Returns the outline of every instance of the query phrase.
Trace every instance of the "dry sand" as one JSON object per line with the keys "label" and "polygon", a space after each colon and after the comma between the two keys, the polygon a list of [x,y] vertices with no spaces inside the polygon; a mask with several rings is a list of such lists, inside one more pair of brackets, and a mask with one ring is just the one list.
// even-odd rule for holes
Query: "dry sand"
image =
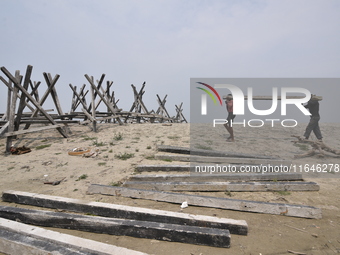
{"label": "dry sand", "polygon": [[[32,152],[21,155],[12,155],[0,154],[1,192],[8,189],[68,197],[86,200],[137,206],[163,210],[180,211],[180,205],[137,199],[86,194],[88,186],[93,183],[107,185],[115,184],[134,174],[134,167],[139,164],[187,164],[183,162],[166,162],[153,159],[152,156],[157,153],[156,144],[190,147],[190,124],[173,124],[167,127],[160,124],[130,124],[122,126],[114,124],[98,124],[98,133],[91,132],[89,126],[71,125],[72,135],[66,139],[61,137],[57,131],[53,130],[21,135],[14,142],[14,146],[26,146],[31,148]],[[340,173],[334,173],[317,179],[307,175],[305,180],[316,181],[320,186],[320,192],[292,192],[288,193],[270,192],[232,192],[228,194],[221,192],[203,194],[212,196],[262,201],[309,205],[322,208],[323,218],[318,220],[224,210],[190,206],[182,211],[190,213],[246,220],[249,226],[249,236],[232,235],[231,248],[218,248],[120,236],[114,236],[59,229],[54,230],[87,238],[152,254],[185,254],[189,255],[210,254],[290,254],[287,250],[311,254],[335,254],[340,252],[340,197],[339,193]],[[239,128],[235,130],[236,143],[226,143],[226,130],[222,127],[205,129],[202,136],[194,140],[191,145],[197,148],[207,148],[235,152],[274,156],[293,161],[294,164],[340,164],[340,159],[327,157],[323,158],[312,157],[294,160],[294,154],[306,153],[305,148],[296,146],[291,142],[295,140],[291,135],[301,135],[304,129],[304,125],[291,129],[275,127],[255,128]],[[340,149],[340,124],[320,124],[325,137],[324,142],[334,148]],[[96,158],[86,158],[68,155],[68,150],[78,147],[92,146],[95,142],[100,153]],[[125,153],[134,155],[125,161],[114,157]],[[43,183],[47,181],[54,181],[64,179],[61,184],[54,186]],[[6,139],[2,138],[0,142],[0,150],[4,152]],[[51,145],[42,149],[36,149],[42,145]],[[1,205],[10,205],[1,201]],[[311,235],[317,233],[317,238]],[[289,226],[300,229],[300,231]]]}

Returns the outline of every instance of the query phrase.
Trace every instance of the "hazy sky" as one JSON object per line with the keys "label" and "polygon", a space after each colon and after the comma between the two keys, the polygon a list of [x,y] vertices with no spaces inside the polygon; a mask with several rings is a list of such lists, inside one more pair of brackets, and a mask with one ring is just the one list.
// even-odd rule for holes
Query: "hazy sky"
{"label": "hazy sky", "polygon": [[[4,66],[12,72],[19,70],[24,73],[28,64],[33,65],[32,80],[43,82],[40,91],[41,95],[46,88],[42,73],[60,74],[60,78],[56,86],[64,111],[69,112],[72,94],[68,84],[80,86],[87,82],[83,74],[89,74],[98,79],[102,73],[106,73],[106,80],[114,81],[113,89],[119,102],[118,106],[128,111],[133,101],[132,84],[140,88],[142,83],[146,81],[145,103],[148,109],[157,109],[156,94],[163,98],[168,93],[167,107],[170,115],[175,115],[175,105],[184,102],[185,115],[189,117],[190,101],[190,78],[195,77],[305,77],[340,77],[340,0],[273,0],[269,1],[195,0],[184,1],[128,0],[121,1],[105,0],[0,0],[1,5],[0,12],[0,66]],[[7,87],[0,82],[0,112],[5,112],[7,97]]]}

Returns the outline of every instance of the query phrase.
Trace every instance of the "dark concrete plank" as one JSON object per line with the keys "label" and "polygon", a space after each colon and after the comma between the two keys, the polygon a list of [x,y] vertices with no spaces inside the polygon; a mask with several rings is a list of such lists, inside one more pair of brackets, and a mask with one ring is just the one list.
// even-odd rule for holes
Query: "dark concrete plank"
{"label": "dark concrete plank", "polygon": [[49,255],[53,254],[66,255],[108,255],[112,254],[127,255],[145,255],[147,254],[125,248],[107,244],[62,233],[45,229],[38,227],[0,218],[0,252],[7,254],[30,254]]}
{"label": "dark concrete plank", "polygon": [[262,165],[280,165],[287,166],[291,165],[291,161],[284,160],[278,159],[266,159],[252,158],[230,157],[222,157],[206,156],[188,155],[172,154],[162,155],[156,154],[154,159],[163,160],[180,161],[184,162],[199,163],[204,163],[233,164]]}
{"label": "dark concrete plank", "polygon": [[136,167],[136,171],[139,172],[143,172],[162,171],[166,171],[164,172],[172,171],[185,172],[189,172],[190,168],[190,165],[139,165],[137,166]]}
{"label": "dark concrete plank", "polygon": [[218,247],[230,247],[230,235],[229,230],[201,227],[162,223],[146,221],[141,221],[90,216],[81,215],[66,213],[27,209],[14,207],[0,206],[0,217],[25,223],[39,226],[70,229],[104,234],[128,236],[177,242]]}
{"label": "dark concrete plank", "polygon": [[3,201],[49,208],[63,209],[65,210],[92,214],[100,216],[148,221],[173,224],[224,229],[228,229],[231,234],[247,235],[248,231],[248,224],[243,220],[237,220],[207,216],[160,210],[150,209],[145,208],[111,204],[96,202],[91,202],[75,199],[53,196],[17,191],[4,191],[2,197]]}

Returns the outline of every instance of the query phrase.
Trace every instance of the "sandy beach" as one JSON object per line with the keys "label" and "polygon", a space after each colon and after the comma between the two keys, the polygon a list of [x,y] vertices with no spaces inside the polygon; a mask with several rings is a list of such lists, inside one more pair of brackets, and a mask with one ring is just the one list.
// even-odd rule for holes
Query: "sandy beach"
{"label": "sandy beach", "polygon": [[[340,183],[340,172],[326,174],[318,179],[309,174],[304,175],[306,180],[317,182],[320,186],[320,191],[300,192],[191,192],[197,194],[238,199],[306,205],[322,208],[323,219],[309,219],[199,207],[191,206],[181,210],[178,204],[110,196],[86,194],[90,184],[118,185],[135,173],[135,166],[140,165],[189,164],[185,162],[168,162],[154,159],[154,154],[162,154],[157,151],[157,145],[167,145],[252,154],[271,156],[291,161],[295,165],[314,164],[340,164],[340,159],[327,156],[322,158],[316,156],[295,159],[294,155],[305,153],[308,148],[294,144],[295,139],[290,135],[302,135],[305,125],[300,125],[293,129],[279,127],[249,128],[240,128],[235,130],[235,143],[226,143],[227,133],[222,126],[214,129],[206,128],[203,136],[191,140],[190,134],[194,129],[190,130],[190,124],[173,123],[172,125],[152,124],[147,123],[122,125],[106,123],[98,125],[98,132],[92,132],[90,126],[70,125],[71,134],[69,138],[64,138],[55,130],[19,135],[12,145],[16,147],[25,146],[31,148],[31,153],[19,155],[9,155],[5,153],[6,138],[0,138],[0,155],[1,191],[14,190],[110,203],[213,216],[235,219],[246,220],[249,227],[249,236],[231,235],[231,248],[220,248],[121,236],[115,236],[60,229],[53,230],[157,255],[184,254],[193,255],[218,254],[293,254],[287,251],[301,252],[295,254],[333,254],[340,253],[340,196],[338,190]],[[320,123],[325,143],[332,148],[340,149],[340,124]],[[68,152],[78,148],[88,148],[96,148],[99,154],[94,157],[69,156]],[[58,186],[44,183],[62,180]],[[16,205],[0,202],[3,205],[26,207],[21,205]]]}

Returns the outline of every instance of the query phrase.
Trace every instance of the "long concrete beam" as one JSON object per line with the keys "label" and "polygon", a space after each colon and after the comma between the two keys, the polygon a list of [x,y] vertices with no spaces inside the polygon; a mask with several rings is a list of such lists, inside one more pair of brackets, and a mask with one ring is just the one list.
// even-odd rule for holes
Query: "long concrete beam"
{"label": "long concrete beam", "polygon": [[294,181],[303,181],[302,173],[277,173],[255,174],[251,173],[241,174],[234,174],[217,174],[213,175],[201,174],[165,174],[153,175],[149,174],[145,175],[140,174],[134,175],[129,178],[129,181],[135,181],[164,182],[210,182],[233,181]]}
{"label": "long concrete beam", "polygon": [[[157,171],[168,172],[184,172],[199,176],[220,175],[232,176],[238,174],[242,174],[251,176],[253,174],[260,174],[264,175],[269,173],[273,173],[280,174],[287,176],[294,173],[288,172],[290,167],[290,162],[286,161],[276,161],[265,164],[258,161],[248,163],[241,163],[246,160],[235,158],[235,164],[231,163],[227,163],[226,165],[220,165],[218,164],[214,165],[206,163],[204,164],[194,164],[194,162],[190,163],[192,164],[184,165],[137,165],[135,169],[136,172],[153,172]],[[228,158],[217,157],[212,158],[216,159],[225,163]],[[167,159],[176,160],[178,156],[183,156],[183,155],[168,155],[175,157],[170,157]],[[185,156],[184,154],[185,161],[190,161],[190,156]],[[211,159],[208,157],[201,157],[203,161],[206,158]],[[157,156],[163,156],[162,154]],[[183,158],[180,157],[179,160]]]}
{"label": "long concrete beam", "polygon": [[75,214],[36,210],[4,206],[0,206],[0,217],[6,218],[12,220],[18,220],[24,223],[47,227],[62,228],[105,234],[124,236],[130,236],[140,238],[145,238],[193,244],[230,248],[230,232],[226,229],[221,229],[170,224],[146,221],[131,220],[102,217],[79,215]]}
{"label": "long concrete beam", "polygon": [[122,186],[131,188],[152,190],[163,191],[216,191],[251,192],[280,191],[318,191],[320,188],[318,184],[314,182],[300,182],[298,181],[286,182],[230,182],[220,180],[222,181],[216,182],[213,181],[209,182],[161,182],[139,181],[127,181]]}
{"label": "long concrete beam", "polygon": [[234,157],[249,158],[270,159],[277,159],[277,158],[269,156],[262,155],[246,154],[238,153],[234,152],[209,150],[199,149],[187,147],[172,146],[166,145],[157,145],[157,149],[158,151],[174,153],[182,154],[186,154],[202,156],[223,157]]}
{"label": "long concrete beam", "polygon": [[95,241],[61,233],[56,231],[47,230],[36,226],[29,225],[6,219],[0,218],[0,252],[7,254],[30,254],[49,255],[53,254],[64,255],[110,255],[114,254],[125,255],[147,255],[146,253]]}
{"label": "long concrete beam", "polygon": [[240,211],[270,214],[308,218],[314,218],[318,219],[322,218],[322,214],[321,209],[315,207],[302,205],[275,203],[245,200],[213,197],[209,196],[202,196],[169,192],[165,192],[130,188],[109,186],[93,184],[88,188],[88,193],[93,194],[97,193],[107,195],[119,196],[144,199],[174,203],[180,204],[186,200],[189,205],[224,209]]}
{"label": "long concrete beam", "polygon": [[280,165],[287,166],[291,165],[291,161],[286,160],[274,159],[270,159],[248,158],[244,158],[222,157],[213,157],[207,156],[205,157],[193,155],[182,155],[170,154],[162,155],[156,154],[154,157],[159,160],[163,160],[180,161],[184,162],[201,163],[213,163],[236,164],[240,164],[271,165]]}
{"label": "long concrete beam", "polygon": [[207,216],[167,211],[121,205],[87,201],[76,199],[53,196],[17,191],[4,191],[2,197],[3,201],[49,208],[61,209],[78,212],[87,213],[100,216],[148,221],[173,224],[213,228],[228,229],[232,235],[233,234],[247,235],[248,231],[248,226],[245,220],[237,220]]}
{"label": "long concrete beam", "polygon": [[144,172],[161,171],[168,172],[172,171],[181,172],[188,172],[192,169],[193,170],[195,169],[189,165],[137,165],[135,169],[138,172]]}

